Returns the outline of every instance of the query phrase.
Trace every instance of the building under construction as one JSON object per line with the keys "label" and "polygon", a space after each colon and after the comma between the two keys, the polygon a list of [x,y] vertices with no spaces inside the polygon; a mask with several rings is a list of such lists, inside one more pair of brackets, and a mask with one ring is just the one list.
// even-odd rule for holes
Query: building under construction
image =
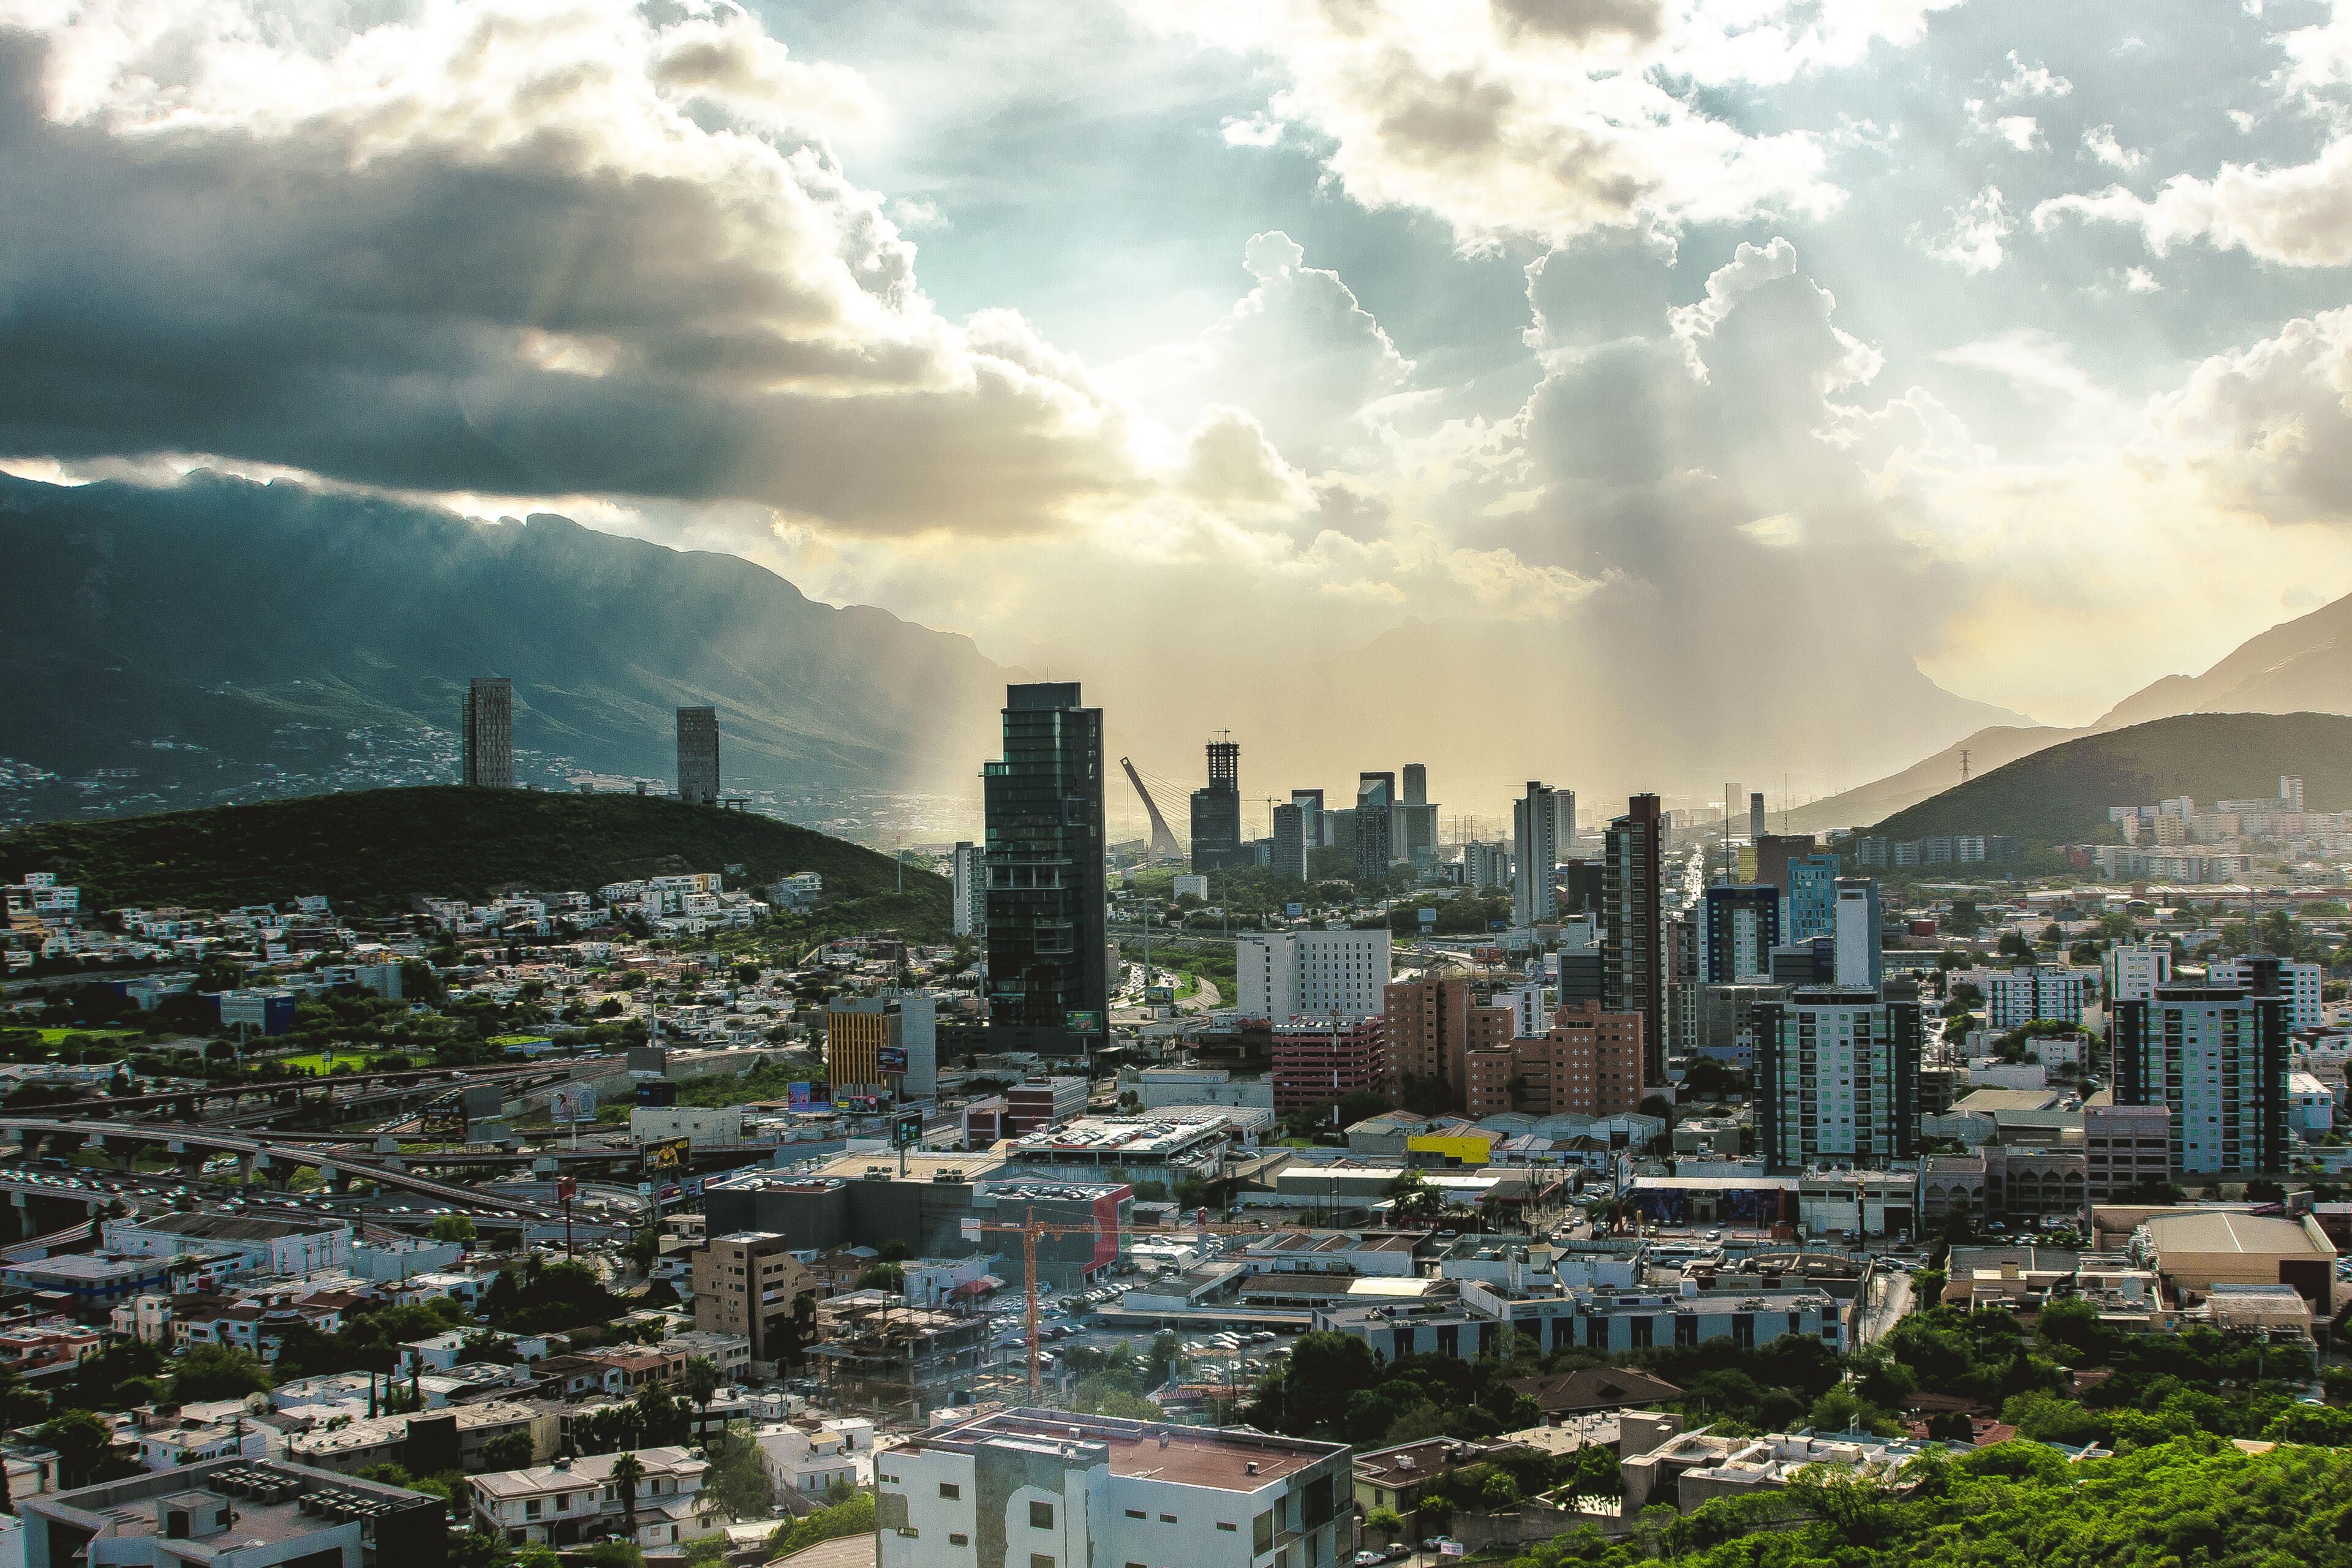
{"label": "building under construction", "polygon": [[870,1289],[819,1304],[822,1342],[809,1349],[810,1361],[835,1409],[871,1412],[883,1416],[913,1418],[957,1402],[959,1393],[968,1395],[989,1365],[991,1328],[988,1318],[908,1306],[898,1296]]}

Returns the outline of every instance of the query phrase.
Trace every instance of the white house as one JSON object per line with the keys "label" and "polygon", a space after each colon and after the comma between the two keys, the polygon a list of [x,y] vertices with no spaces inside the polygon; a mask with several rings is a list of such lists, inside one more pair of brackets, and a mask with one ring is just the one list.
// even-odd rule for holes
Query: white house
{"label": "white house", "polygon": [[[474,1527],[503,1536],[510,1544],[542,1543],[562,1546],[622,1534],[625,1510],[613,1471],[621,1455],[611,1453],[554,1461],[551,1465],[475,1476],[467,1481]],[[698,1498],[709,1465],[684,1447],[666,1447],[635,1450],[643,1472],[635,1486],[636,1543],[645,1548],[667,1547],[712,1532],[717,1527],[699,1518]]]}

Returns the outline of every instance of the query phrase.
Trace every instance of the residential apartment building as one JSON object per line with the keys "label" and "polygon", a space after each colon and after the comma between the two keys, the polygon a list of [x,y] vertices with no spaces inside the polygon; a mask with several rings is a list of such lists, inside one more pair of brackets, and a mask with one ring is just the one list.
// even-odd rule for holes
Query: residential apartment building
{"label": "residential apartment building", "polygon": [[2208,984],[2252,987],[2258,963],[2274,963],[2279,994],[2286,1000],[2289,1032],[2320,1029],[2326,1022],[2322,1005],[2325,968],[2319,963],[2244,956],[2212,960],[2208,966]]}
{"label": "residential apartment building", "polygon": [[981,848],[969,841],[959,841],[953,848],[951,861],[952,905],[952,934],[959,936],[982,936],[986,929],[986,876],[984,858]]}
{"label": "residential apartment building", "polygon": [[1465,1058],[1469,1051],[1508,1043],[1517,1035],[1512,1009],[1479,1005],[1465,976],[1440,974],[1419,980],[1389,984],[1383,994],[1383,1028],[1391,1076],[1401,1084],[1405,1075],[1443,1079],[1459,1098],[1465,1087]]}
{"label": "residential apartment building", "polygon": [[2103,994],[2110,1009],[2120,1000],[2149,1001],[2158,986],[2171,983],[2173,952],[2169,942],[2153,941],[2138,944],[2116,942],[2106,949],[2102,958]]}
{"label": "residential apartment building", "polygon": [[773,1232],[737,1231],[711,1238],[693,1256],[692,1284],[696,1331],[700,1332],[741,1336],[749,1341],[752,1363],[774,1363],[783,1350],[796,1348],[798,1341],[791,1326],[795,1298],[803,1291],[815,1293],[816,1282],[806,1268],[793,1257],[787,1238]]}
{"label": "residential apartment building", "polygon": [[1846,878],[1837,881],[1832,929],[1834,983],[1841,987],[1876,987],[1881,983],[1883,969],[1881,911],[1876,880],[1869,878]]}
{"label": "residential apartment building", "polygon": [[1334,1101],[1355,1090],[1381,1091],[1390,1080],[1383,1016],[1376,1014],[1370,1017],[1314,1022],[1277,1022],[1273,1026],[1271,1078],[1274,1109],[1278,1115]]}
{"label": "residential apartment building", "polygon": [[2163,1106],[2168,1113],[2170,1170],[2177,1176],[2244,1176],[2282,1171],[2287,1162],[2288,1059],[2287,999],[2277,991],[2276,961],[2257,959],[2251,973],[2256,986],[2159,985],[2150,1000],[2120,1002],[2113,1010],[2110,1034],[2115,1101],[2119,1105]]}
{"label": "residential apartment building", "polygon": [[1954,981],[1976,986],[1985,999],[1985,1026],[1998,1034],[2038,1021],[2055,1021],[2079,1025],[2095,972],[2049,964],[2032,964],[2004,970],[1980,968],[1954,972]]}
{"label": "residential apartment building", "polygon": [[[1836,889],[1841,875],[1841,858],[1833,853],[1808,853],[1794,856],[1783,862],[1789,918],[1785,924],[1786,941],[1792,942],[1834,934]],[[1801,842],[1810,852],[1811,841],[1809,836]],[[1759,879],[1762,874],[1759,857]]]}
{"label": "residential apartment building", "polygon": [[1642,1015],[1646,1055],[1644,1081],[1665,1082],[1664,1037],[1665,1020],[1662,909],[1663,850],[1667,827],[1657,795],[1644,795],[1630,797],[1628,813],[1613,819],[1604,836],[1602,906],[1608,931],[1604,947],[1606,1004],[1610,1011]]}
{"label": "residential apartment building", "polygon": [[1381,1014],[1391,968],[1391,935],[1382,930],[1301,931],[1243,937],[1235,946],[1237,1004],[1240,1016],[1280,1024],[1297,1020],[1364,1018]]}
{"label": "residential apartment building", "polygon": [[1553,873],[1559,858],[1557,804],[1554,791],[1536,781],[1528,781],[1524,796],[1514,805],[1514,923],[1523,929],[1553,920],[1559,908]]}
{"label": "residential apartment building", "polygon": [[1769,885],[1718,884],[1704,889],[1705,936],[1697,980],[1706,984],[1763,984],[1770,979],[1770,952],[1780,942],[1780,899],[1778,890]]}
{"label": "residential apartment building", "polygon": [[[467,1485],[473,1527],[518,1545],[537,1543],[565,1547],[620,1534],[625,1510],[614,1470],[621,1455],[609,1453],[559,1459],[547,1466],[476,1476]],[[643,1473],[635,1483],[636,1544],[644,1548],[669,1547],[715,1531],[718,1524],[702,1517],[698,1498],[709,1465],[685,1447],[665,1447],[634,1450]]]}
{"label": "residential apartment building", "polygon": [[1916,1158],[1918,1144],[1917,1088],[1920,1061],[1920,1015],[1916,1000],[1884,1000],[1874,989],[1833,986],[1796,988],[1782,1001],[1765,1003],[1756,1009],[1758,1056],[1755,1114],[1758,1142],[1769,1171],[1786,1173],[1813,1167],[1882,1167],[1893,1161]]}
{"label": "residential apartment building", "polygon": [[1640,1015],[1604,1013],[1595,1002],[1575,1008],[1560,1008],[1545,1034],[1500,1043],[1466,1053],[1463,1110],[1473,1119],[1511,1110],[1538,1116],[1566,1114],[1605,1118],[1638,1110],[1645,1093],[1644,1052]]}
{"label": "residential apartment building", "polygon": [[877,1568],[1333,1568],[1349,1543],[1341,1511],[1351,1492],[1348,1447],[1285,1436],[1023,1408],[946,1426],[877,1452]]}

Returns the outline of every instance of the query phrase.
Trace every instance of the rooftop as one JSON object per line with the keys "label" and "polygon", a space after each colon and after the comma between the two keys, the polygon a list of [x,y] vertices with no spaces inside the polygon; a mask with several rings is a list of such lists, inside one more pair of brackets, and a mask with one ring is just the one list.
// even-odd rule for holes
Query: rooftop
{"label": "rooftop", "polygon": [[[469,1484],[488,1499],[523,1497],[578,1488],[603,1487],[609,1479],[619,1453],[583,1456],[556,1464],[469,1477]],[[698,1476],[708,1469],[708,1462],[682,1447],[642,1447],[633,1452],[648,1476]]]}
{"label": "rooftop", "polygon": [[126,1229],[227,1242],[265,1242],[348,1230],[348,1225],[331,1219],[308,1224],[279,1220],[197,1213],[161,1215],[133,1222],[121,1222]]}
{"label": "rooftop", "polygon": [[1234,1430],[1195,1427],[1023,1408],[987,1415],[916,1438],[919,1446],[959,1449],[991,1441],[1060,1446],[1075,1441],[1104,1448],[1112,1474],[1243,1493],[1255,1492],[1347,1450],[1344,1446]]}
{"label": "rooftop", "polygon": [[2254,1253],[2334,1257],[2336,1249],[2314,1226],[2273,1215],[2262,1215],[2233,1210],[2158,1212],[2148,1215],[2142,1224],[2158,1252],[2204,1253]]}
{"label": "rooftop", "polygon": [[38,1512],[64,1523],[113,1537],[153,1537],[160,1533],[159,1504],[215,1505],[229,1499],[235,1515],[227,1530],[201,1540],[215,1551],[274,1545],[336,1528],[352,1519],[412,1507],[442,1508],[441,1500],[411,1490],[284,1462],[230,1458],[184,1466],[58,1494],[23,1498],[19,1510]]}

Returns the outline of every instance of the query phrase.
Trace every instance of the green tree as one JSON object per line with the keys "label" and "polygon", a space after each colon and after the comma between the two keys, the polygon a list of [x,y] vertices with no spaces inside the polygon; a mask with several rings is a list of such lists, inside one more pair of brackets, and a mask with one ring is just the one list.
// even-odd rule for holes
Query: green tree
{"label": "green tree", "polygon": [[723,1517],[738,1521],[767,1517],[774,1501],[772,1484],[750,1424],[737,1421],[713,1436],[705,1446],[710,1464],[700,1496],[707,1517]]}
{"label": "green tree", "polygon": [[636,1513],[638,1486],[645,1474],[644,1467],[634,1452],[623,1452],[614,1462],[610,1473],[622,1506],[624,1541],[633,1547],[636,1546],[638,1534]]}
{"label": "green tree", "polygon": [[118,1465],[135,1470],[135,1462],[115,1460],[111,1451],[112,1427],[88,1410],[69,1410],[46,1422],[37,1432],[37,1441],[58,1453],[60,1469],[68,1487],[88,1486],[119,1473]]}
{"label": "green tree", "polygon": [[474,1220],[466,1214],[447,1214],[436,1217],[433,1223],[431,1233],[435,1240],[445,1243],[455,1243],[469,1246],[477,1239],[478,1233]]}
{"label": "green tree", "polygon": [[247,1394],[268,1391],[274,1384],[268,1367],[248,1350],[215,1344],[197,1344],[182,1352],[173,1364],[170,1393],[173,1401],[182,1404],[243,1397]]}
{"label": "green tree", "polygon": [[525,1468],[530,1466],[535,1457],[533,1441],[527,1432],[518,1430],[502,1434],[485,1442],[479,1453],[484,1470],[497,1472]]}
{"label": "green tree", "polygon": [[768,1547],[771,1559],[788,1555],[824,1541],[872,1533],[876,1528],[876,1511],[873,1495],[862,1492],[846,1501],[782,1525],[771,1535]]}

